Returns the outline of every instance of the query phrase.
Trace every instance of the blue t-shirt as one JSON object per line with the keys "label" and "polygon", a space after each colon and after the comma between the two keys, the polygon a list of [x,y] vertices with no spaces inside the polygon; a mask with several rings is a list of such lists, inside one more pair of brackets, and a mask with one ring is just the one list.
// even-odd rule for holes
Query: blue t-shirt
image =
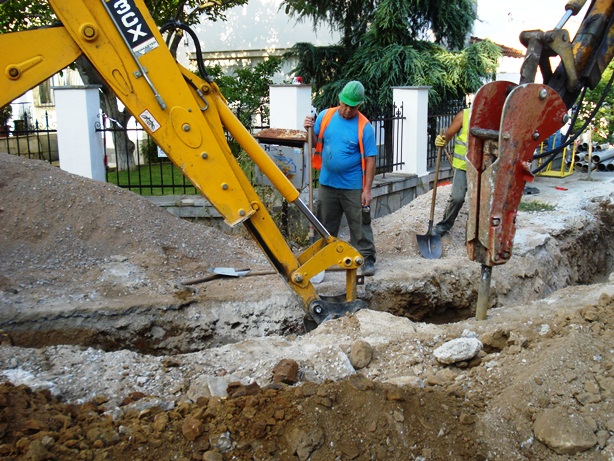
{"label": "blue t-shirt", "polygon": [[[319,178],[320,184],[339,189],[362,189],[362,168],[359,142],[358,137],[358,116],[348,120],[343,118],[337,111],[332,117],[324,133],[322,156],[322,166]],[[363,135],[364,157],[377,156],[374,128],[369,122],[364,128]],[[328,109],[319,113],[314,126],[314,134],[319,135],[322,119]]]}

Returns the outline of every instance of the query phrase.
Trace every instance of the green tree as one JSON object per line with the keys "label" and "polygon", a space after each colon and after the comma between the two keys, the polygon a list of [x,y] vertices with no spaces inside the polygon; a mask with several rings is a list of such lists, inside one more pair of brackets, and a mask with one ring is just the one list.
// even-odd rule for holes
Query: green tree
{"label": "green tree", "polygon": [[[606,95],[603,103],[597,112],[591,124],[592,128],[592,140],[601,143],[614,141],[613,137],[614,129],[614,94],[611,90]],[[579,130],[586,121],[597,105],[603,94],[606,86],[612,77],[614,70],[614,61],[612,61],[605,70],[599,83],[593,90],[587,90],[585,97],[579,110],[578,118],[575,124],[575,129]]]}
{"label": "green tree", "polygon": [[243,125],[250,130],[254,125],[253,115],[259,112],[264,119],[268,118],[269,86],[273,83],[272,76],[281,69],[283,59],[279,57],[270,57],[252,67],[245,67],[237,68],[231,75],[224,75],[222,68],[218,64],[208,72],[215,80],[228,103]]}
{"label": "green tree", "polygon": [[[248,0],[145,0],[146,5],[156,24],[161,26],[170,20],[175,20],[192,26],[203,19],[214,20],[226,20],[225,11],[235,6],[246,4]],[[37,0],[0,0],[0,33],[12,32],[49,25],[57,20],[48,2]]]}
{"label": "green tree", "polygon": [[373,22],[379,10],[380,17],[388,17],[388,22],[393,23],[401,17],[399,28],[404,28],[402,36],[391,38],[403,40],[408,37],[413,41],[421,40],[432,33],[436,43],[445,43],[452,48],[462,48],[466,34],[471,28],[476,18],[476,0],[350,0],[342,2],[332,2],[328,0],[284,0],[282,6],[288,14],[302,20],[310,19],[315,26],[326,24],[334,30],[339,30],[342,36],[341,45],[353,47],[361,43],[362,37]]}
{"label": "green tree", "polygon": [[500,53],[499,47],[486,40],[466,47],[468,34],[476,17],[475,0],[352,0],[344,2],[284,0],[285,10],[300,20],[311,19],[315,26],[327,24],[341,33],[341,42],[333,47],[317,47],[304,43],[297,44],[293,51],[298,55],[299,64],[295,70],[316,88],[314,103],[319,108],[337,104],[339,91],[348,80],[358,79],[366,86],[368,97],[364,112],[371,113],[378,108],[388,107],[392,102],[391,86],[420,85],[430,86],[429,101],[433,105],[474,92],[487,81],[494,78]]}
{"label": "green tree", "polygon": [[0,3],[0,33],[14,32],[31,28],[44,26],[52,24],[57,19],[47,2],[28,0],[6,0]]}

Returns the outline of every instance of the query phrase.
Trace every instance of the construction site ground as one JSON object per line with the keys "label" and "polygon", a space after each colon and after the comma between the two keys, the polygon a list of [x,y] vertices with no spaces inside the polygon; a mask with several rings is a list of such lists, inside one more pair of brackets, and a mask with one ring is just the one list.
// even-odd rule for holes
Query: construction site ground
{"label": "construction site ground", "polygon": [[[465,244],[466,206],[449,235],[442,237],[443,257],[428,260],[419,253],[416,236],[427,231],[431,192],[389,215],[372,221],[378,253],[375,276],[366,278],[358,293],[370,307],[305,332],[302,305],[278,275],[226,277],[204,283],[190,283],[207,275],[209,267],[250,268],[253,273],[272,269],[261,252],[244,232],[230,232],[177,218],[139,196],[111,185],[71,175],[46,163],[0,154],[0,460],[387,460],[583,460],[614,461],[614,285],[611,281],[614,175],[577,173],[563,178],[538,177],[533,185],[540,193],[522,197],[531,211],[519,211],[513,254],[508,264],[493,267],[488,319],[477,321],[474,314],[482,266],[468,259]],[[344,273],[328,270],[317,291],[328,296],[344,291]],[[442,358],[442,349],[457,343],[476,346],[466,357]],[[438,187],[435,217],[441,217],[451,186]]]}

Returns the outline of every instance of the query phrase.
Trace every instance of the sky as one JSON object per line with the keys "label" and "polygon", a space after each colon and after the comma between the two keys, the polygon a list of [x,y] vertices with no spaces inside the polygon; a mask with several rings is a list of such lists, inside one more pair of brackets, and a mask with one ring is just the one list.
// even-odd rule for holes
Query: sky
{"label": "sky", "polygon": [[[564,15],[566,0],[510,0],[501,2],[493,0],[478,0],[478,17],[481,21],[477,21],[472,35],[481,38],[488,38],[496,43],[524,51],[524,47],[520,42],[518,37],[522,31],[527,30],[540,29],[545,31],[553,29]],[[568,30],[573,38],[581,20],[584,16],[590,0],[578,16],[573,16],[567,23],[564,28]]]}

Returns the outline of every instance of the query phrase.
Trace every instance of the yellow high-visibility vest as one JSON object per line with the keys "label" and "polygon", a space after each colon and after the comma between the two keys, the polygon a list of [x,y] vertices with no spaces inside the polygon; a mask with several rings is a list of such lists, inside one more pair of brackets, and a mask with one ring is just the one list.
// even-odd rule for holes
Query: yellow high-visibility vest
{"label": "yellow high-visibility vest", "polygon": [[463,114],[463,119],[461,131],[456,135],[454,148],[453,163],[453,167],[460,170],[466,171],[466,160],[467,148],[469,129],[470,109],[464,109]]}

